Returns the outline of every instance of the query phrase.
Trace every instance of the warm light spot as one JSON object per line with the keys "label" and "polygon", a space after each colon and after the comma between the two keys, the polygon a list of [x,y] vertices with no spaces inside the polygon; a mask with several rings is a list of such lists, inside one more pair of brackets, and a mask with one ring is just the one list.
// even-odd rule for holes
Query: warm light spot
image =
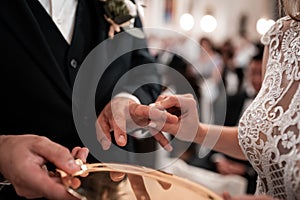
{"label": "warm light spot", "polygon": [[273,22],[275,21],[270,19],[268,20],[264,18],[261,18],[257,21],[256,26],[257,32],[262,35],[266,33],[275,22]]}
{"label": "warm light spot", "polygon": [[206,16],[203,16],[200,22],[201,27],[203,31],[209,33],[214,31],[217,27],[217,21],[213,16],[209,15],[204,15]]}
{"label": "warm light spot", "polygon": [[180,18],[180,25],[183,30],[188,31],[192,29],[194,25],[194,18],[191,14],[187,13],[183,14]]}

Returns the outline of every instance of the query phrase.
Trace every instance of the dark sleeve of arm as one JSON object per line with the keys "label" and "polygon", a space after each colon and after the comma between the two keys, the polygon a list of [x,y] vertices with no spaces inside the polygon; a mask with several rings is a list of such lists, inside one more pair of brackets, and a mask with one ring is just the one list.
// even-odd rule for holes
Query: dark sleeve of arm
{"label": "dark sleeve of arm", "polygon": [[[154,57],[150,54],[149,49],[145,48],[143,49],[139,49],[132,52],[131,63],[132,68],[135,68],[135,70],[132,70],[130,74],[131,78],[130,79],[130,83],[123,87],[128,91],[133,91],[133,94],[140,100],[142,104],[148,104],[154,102],[160,93],[161,91],[161,78],[157,70],[159,65],[155,63]],[[142,25],[139,17],[137,17],[135,21],[135,27],[142,28]],[[143,42],[147,43],[146,38]],[[147,44],[144,45],[147,46]]]}
{"label": "dark sleeve of arm", "polygon": [[154,102],[160,93],[161,91],[161,78],[157,70],[157,64],[153,60],[149,53],[146,49],[143,49],[134,51],[132,58],[132,66],[135,66],[135,69],[131,71],[130,76],[129,83],[125,86],[125,90],[132,91],[135,96],[140,100],[142,104],[148,104]]}

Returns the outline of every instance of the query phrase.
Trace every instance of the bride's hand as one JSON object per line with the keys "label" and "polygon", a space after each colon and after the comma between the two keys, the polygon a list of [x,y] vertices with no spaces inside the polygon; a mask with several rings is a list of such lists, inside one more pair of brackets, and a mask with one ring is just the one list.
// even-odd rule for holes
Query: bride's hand
{"label": "bride's hand", "polygon": [[164,122],[151,120],[150,127],[155,129],[158,131],[162,131],[167,132],[173,135],[177,138],[181,140],[188,141],[193,141],[197,133],[199,123],[199,119],[197,105],[196,101],[191,94],[186,94],[182,95],[160,96],[156,102],[153,106],[159,109],[164,109],[172,114],[177,115],[179,120],[175,122]]}

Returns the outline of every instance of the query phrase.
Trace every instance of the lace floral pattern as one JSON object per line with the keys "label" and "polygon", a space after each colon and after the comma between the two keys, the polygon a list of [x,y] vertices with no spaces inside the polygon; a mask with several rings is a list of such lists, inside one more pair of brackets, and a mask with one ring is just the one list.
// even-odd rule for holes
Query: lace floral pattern
{"label": "lace floral pattern", "polygon": [[275,24],[262,39],[263,43],[268,46],[269,50],[268,62],[266,67],[265,76],[261,90],[253,102],[244,113],[239,124],[239,142],[246,155],[258,173],[258,177],[257,194],[267,194],[280,199],[300,199],[300,98],[300,73],[299,69],[300,55],[300,22],[297,22],[288,17],[284,17],[279,20]]}

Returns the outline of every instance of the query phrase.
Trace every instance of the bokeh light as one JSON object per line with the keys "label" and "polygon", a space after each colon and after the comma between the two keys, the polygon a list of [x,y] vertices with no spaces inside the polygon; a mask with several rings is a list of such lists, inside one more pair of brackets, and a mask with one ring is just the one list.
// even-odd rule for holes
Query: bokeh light
{"label": "bokeh light", "polygon": [[262,35],[266,33],[275,22],[274,20],[270,19],[269,20],[264,18],[261,18],[257,21],[256,25],[256,29],[258,33]]}
{"label": "bokeh light", "polygon": [[188,13],[183,14],[180,18],[180,25],[183,30],[187,31],[191,30],[194,26],[195,20],[194,22],[194,17],[190,14]]}
{"label": "bokeh light", "polygon": [[205,32],[209,33],[214,31],[217,27],[217,21],[214,16],[208,15],[206,15],[202,17],[200,23],[201,29]]}

